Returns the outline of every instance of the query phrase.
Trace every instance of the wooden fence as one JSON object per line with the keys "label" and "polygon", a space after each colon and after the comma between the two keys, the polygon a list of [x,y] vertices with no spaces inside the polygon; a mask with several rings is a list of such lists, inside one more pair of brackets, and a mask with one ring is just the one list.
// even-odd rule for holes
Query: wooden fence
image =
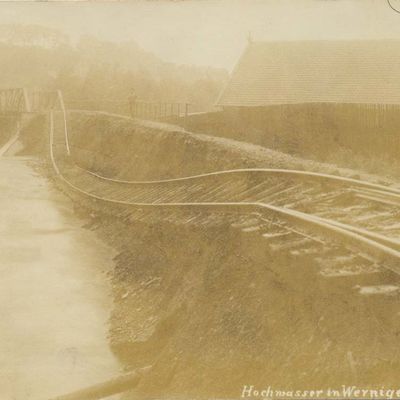
{"label": "wooden fence", "polygon": [[101,111],[124,115],[128,115],[134,118],[144,119],[158,121],[168,120],[168,119],[185,117],[189,114],[190,108],[190,103],[160,102],[151,102],[139,100],[133,101],[106,100],[102,99],[98,100],[76,100],[68,100],[65,102],[68,109],[96,111]]}

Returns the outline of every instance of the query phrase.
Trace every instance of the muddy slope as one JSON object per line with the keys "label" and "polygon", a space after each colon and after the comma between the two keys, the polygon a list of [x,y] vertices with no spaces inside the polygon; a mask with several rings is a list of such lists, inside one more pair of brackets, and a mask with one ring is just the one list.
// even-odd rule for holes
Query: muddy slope
{"label": "muddy slope", "polygon": [[[400,118],[399,108],[394,105],[370,104],[307,103],[300,104],[272,105],[268,107],[246,107],[219,112],[190,115],[185,121],[180,120],[179,123],[184,123],[189,130],[239,140],[243,140],[304,158],[309,158],[319,162],[332,163],[340,166],[400,178],[400,166],[398,159],[400,144],[398,129]],[[381,154],[385,154],[384,160]]]}
{"label": "muddy slope", "polygon": [[[87,228],[94,231],[116,250],[115,268],[111,273],[114,307],[110,320],[109,338],[111,349],[127,370],[153,364],[152,370],[134,393],[124,395],[124,400],[150,396],[187,398],[240,397],[243,385],[272,386],[283,388],[338,387],[343,384],[356,385],[396,386],[400,368],[398,296],[359,296],[354,288],[358,284],[368,284],[370,277],[352,277],[327,280],[318,275],[319,267],[311,256],[295,257],[288,251],[273,251],[259,234],[241,232],[224,223],[207,226],[196,224],[175,225],[154,217],[142,220],[119,218],[115,208],[90,201],[68,191],[75,203],[75,212],[88,220]],[[73,157],[81,165],[110,176],[131,179],[155,178],[185,175],[218,169],[258,165],[305,168],[310,164],[269,150],[222,139],[202,138],[172,128],[151,124],[135,124],[130,120],[104,115],[73,113],[68,122]],[[46,155],[47,146],[47,120],[38,118],[21,138],[26,154]],[[66,189],[53,179],[61,191]]]}
{"label": "muddy slope", "polygon": [[[12,148],[16,151],[11,151],[18,155],[40,155],[45,156],[47,152],[48,148],[47,127],[45,123],[47,120],[45,115],[29,115],[27,114],[22,116],[19,120],[20,134],[19,138]],[[14,117],[9,116],[0,118],[0,147],[7,143],[18,131],[18,120]]]}
{"label": "muddy slope", "polygon": [[[239,397],[244,384],[292,388],[339,387],[343,384],[388,386],[395,385],[400,366],[397,333],[400,327],[397,315],[398,296],[378,297],[356,295],[355,284],[368,284],[368,278],[354,277],[328,280],[319,276],[315,260],[310,257],[294,257],[287,251],[273,252],[260,235],[240,232],[227,225],[204,226],[172,224],[155,219],[144,221],[115,219],[116,210],[76,197],[77,211],[92,215],[88,228],[96,231],[117,250],[116,267],[112,275],[115,306],[110,322],[110,342],[113,350],[128,370],[141,366],[153,365],[152,371],[137,389],[142,396]],[[130,179],[154,179],[186,175],[219,169],[249,166],[291,167],[304,168],[317,165],[254,146],[227,140],[201,137],[155,124],[135,124],[129,120],[110,116],[74,113],[69,122],[73,156],[78,164],[108,176]],[[138,398],[136,392],[123,399]],[[331,166],[320,167],[326,172]]]}
{"label": "muddy slope", "polygon": [[9,116],[4,115],[0,116],[0,147],[4,145],[11,137],[15,132],[17,126],[17,122],[15,118],[10,116]]}
{"label": "muddy slope", "polygon": [[[355,277],[328,280],[318,275],[318,267],[311,257],[298,258],[285,251],[272,252],[260,235],[240,232],[223,225],[205,228],[156,222],[150,223],[117,221],[111,216],[96,214],[89,225],[117,248],[116,267],[112,277],[115,306],[110,325],[110,342],[113,350],[127,369],[153,364],[153,370],[138,388],[140,395],[212,397],[238,397],[244,384],[293,388],[322,387],[338,387],[342,384],[371,385],[394,385],[400,368],[397,336],[399,321],[393,317],[398,309],[398,296],[376,298],[359,296],[354,288],[356,284],[368,283],[368,278]],[[123,398],[134,399],[137,395],[131,394]]]}
{"label": "muddy slope", "polygon": [[336,165],[317,162],[296,157],[261,146],[229,139],[188,132],[178,126],[134,120],[104,113],[70,112],[68,118],[68,128],[71,140],[71,148],[75,161],[81,166],[98,172],[106,176],[135,180],[146,179],[161,179],[235,168],[263,167],[268,168],[286,168],[321,172],[381,182],[394,183],[379,176],[368,175],[361,172],[337,167]]}

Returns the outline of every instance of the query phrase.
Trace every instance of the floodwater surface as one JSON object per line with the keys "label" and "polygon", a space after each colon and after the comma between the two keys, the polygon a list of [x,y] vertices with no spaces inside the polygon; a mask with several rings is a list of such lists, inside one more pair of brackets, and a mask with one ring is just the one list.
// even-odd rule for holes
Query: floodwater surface
{"label": "floodwater surface", "polygon": [[108,347],[107,338],[107,320],[112,305],[109,285],[105,275],[112,265],[113,252],[91,232],[82,227],[83,222],[73,215],[71,201],[49,186],[49,182],[34,170],[35,159],[10,157],[0,159],[0,369],[0,399],[27,400],[46,399],[94,384],[118,374],[119,367]]}

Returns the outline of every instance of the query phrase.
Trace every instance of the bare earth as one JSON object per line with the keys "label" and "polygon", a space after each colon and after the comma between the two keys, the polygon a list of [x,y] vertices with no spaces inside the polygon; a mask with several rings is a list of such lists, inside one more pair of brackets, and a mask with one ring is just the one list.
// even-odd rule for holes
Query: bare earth
{"label": "bare earth", "polygon": [[83,222],[74,217],[70,202],[61,194],[51,189],[45,179],[36,173],[32,167],[36,161],[28,158],[9,157],[0,159],[0,311],[0,399],[26,400],[45,399],[87,386],[118,374],[118,365],[109,349],[107,339],[107,321],[111,306],[106,272],[113,266],[113,251],[82,226]]}

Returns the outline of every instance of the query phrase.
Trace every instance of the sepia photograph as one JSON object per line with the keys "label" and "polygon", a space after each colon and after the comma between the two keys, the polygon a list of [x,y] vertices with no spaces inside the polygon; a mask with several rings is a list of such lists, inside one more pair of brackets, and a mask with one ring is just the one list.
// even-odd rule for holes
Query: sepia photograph
{"label": "sepia photograph", "polygon": [[17,1],[0,1],[0,400],[305,400],[400,399],[400,0],[233,0]]}

